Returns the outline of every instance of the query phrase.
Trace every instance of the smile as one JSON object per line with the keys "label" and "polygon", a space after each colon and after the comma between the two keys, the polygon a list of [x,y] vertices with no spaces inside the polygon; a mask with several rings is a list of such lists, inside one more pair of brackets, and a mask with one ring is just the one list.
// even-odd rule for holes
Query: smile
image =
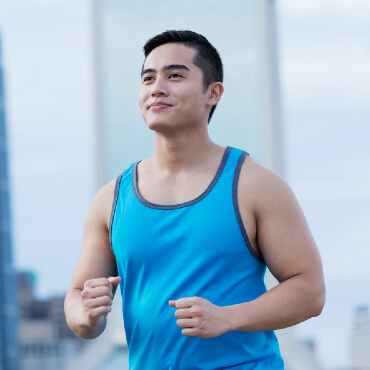
{"label": "smile", "polygon": [[165,103],[157,102],[158,103],[154,103],[149,106],[150,111],[151,110],[156,110],[154,111],[164,109],[170,107],[170,105]]}

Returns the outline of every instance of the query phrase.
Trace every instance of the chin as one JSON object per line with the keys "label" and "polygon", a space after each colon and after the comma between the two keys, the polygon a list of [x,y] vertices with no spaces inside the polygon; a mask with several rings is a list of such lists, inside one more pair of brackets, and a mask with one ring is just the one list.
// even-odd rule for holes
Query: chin
{"label": "chin", "polygon": [[150,130],[157,131],[159,131],[168,130],[170,123],[160,120],[151,120],[153,121],[146,122],[147,126]]}
{"label": "chin", "polygon": [[153,120],[155,121],[146,122],[147,125],[149,129],[158,133],[167,134],[168,134],[174,131],[178,131],[180,124],[180,123],[173,120],[171,121],[165,120],[167,121],[161,120]]}

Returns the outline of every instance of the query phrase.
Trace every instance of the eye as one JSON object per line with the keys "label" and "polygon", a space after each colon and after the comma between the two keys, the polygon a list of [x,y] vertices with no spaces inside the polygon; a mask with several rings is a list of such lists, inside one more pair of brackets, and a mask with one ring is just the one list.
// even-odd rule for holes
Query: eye
{"label": "eye", "polygon": [[146,82],[152,81],[153,79],[153,77],[151,76],[147,76],[143,78],[143,82],[145,83]]}
{"label": "eye", "polygon": [[181,78],[182,76],[180,74],[176,73],[173,73],[168,77],[173,78]]}

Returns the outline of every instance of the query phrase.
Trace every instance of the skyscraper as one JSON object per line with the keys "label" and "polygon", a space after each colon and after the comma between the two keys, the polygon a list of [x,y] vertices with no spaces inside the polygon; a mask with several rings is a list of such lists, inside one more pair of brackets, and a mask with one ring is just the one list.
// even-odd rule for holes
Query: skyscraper
{"label": "skyscraper", "polygon": [[[151,155],[154,149],[154,133],[149,130],[142,119],[138,106],[141,67],[143,62],[142,47],[149,38],[168,29],[187,29],[204,34],[218,50],[223,60],[225,73],[225,92],[210,123],[209,130],[211,138],[220,145],[229,145],[246,150],[260,163],[283,175],[282,131],[281,127],[276,34],[275,0],[235,0],[229,3],[210,0],[197,1],[193,0],[174,5],[173,1],[163,0],[154,4],[148,0],[137,2],[125,2],[121,0],[94,0],[96,117],[97,188],[114,178],[131,163]],[[115,322],[115,318],[110,316],[104,340],[99,338],[89,351],[99,358],[99,368],[91,362],[91,357],[86,353],[81,362],[75,362],[75,369],[87,364],[90,358],[89,369],[116,369],[115,364],[127,360],[127,353],[119,349],[122,327]],[[282,350],[287,370],[307,370],[320,368],[296,339],[292,331],[288,329],[281,337]],[[119,295],[117,291],[112,316],[121,311]]]}
{"label": "skyscraper", "polygon": [[164,0],[154,5],[147,0],[139,3],[107,0],[103,1],[95,0],[95,17],[96,107],[98,187],[116,176],[129,164],[150,155],[154,148],[154,133],[147,129],[138,109],[138,95],[140,84],[140,75],[143,58],[142,46],[151,37],[168,29],[187,29],[204,34],[218,50],[223,60],[225,75],[225,92],[208,129],[212,139],[220,145],[238,147],[248,151],[255,159],[282,174],[283,170],[282,139],[278,82],[278,73],[275,20],[275,2],[270,0],[236,0],[227,6],[225,2],[208,0],[200,1],[191,0],[176,8],[171,0]]}
{"label": "skyscraper", "polygon": [[361,306],[356,309],[354,316],[354,320],[352,330],[352,334],[350,340],[350,349],[351,369],[357,370],[366,369],[370,369],[370,354],[369,350],[370,346],[370,308],[367,306]]}
{"label": "skyscraper", "polygon": [[18,368],[17,357],[17,307],[15,303],[16,299],[16,281],[12,263],[12,247],[11,224],[10,202],[9,179],[8,160],[5,109],[4,81],[2,67],[2,56],[1,37],[0,39],[0,370],[15,370]]}

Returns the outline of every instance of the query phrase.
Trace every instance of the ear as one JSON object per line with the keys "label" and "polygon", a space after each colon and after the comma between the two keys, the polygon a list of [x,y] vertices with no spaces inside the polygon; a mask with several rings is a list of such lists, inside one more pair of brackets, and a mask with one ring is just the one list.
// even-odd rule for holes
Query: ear
{"label": "ear", "polygon": [[213,106],[217,104],[220,100],[224,91],[224,88],[222,83],[220,82],[212,82],[207,90],[208,97],[207,104],[208,105]]}

